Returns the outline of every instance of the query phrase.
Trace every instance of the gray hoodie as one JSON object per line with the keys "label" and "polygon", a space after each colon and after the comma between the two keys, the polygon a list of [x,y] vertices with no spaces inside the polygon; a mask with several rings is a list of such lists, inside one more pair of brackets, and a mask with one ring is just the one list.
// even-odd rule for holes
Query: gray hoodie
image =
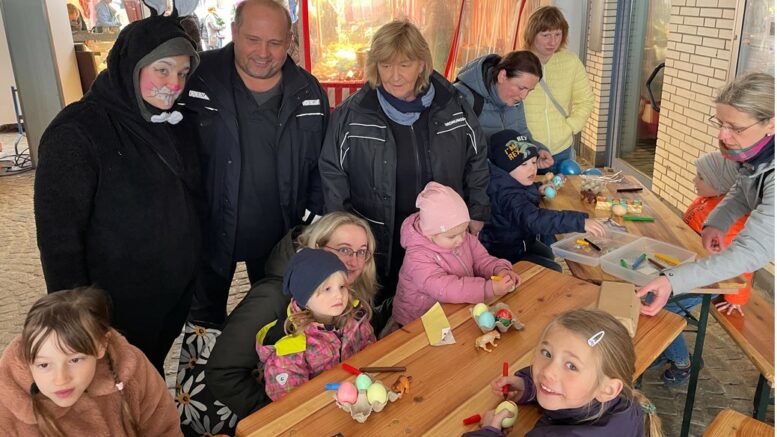
{"label": "gray hoodie", "polygon": [[453,85],[463,94],[470,105],[474,106],[474,99],[473,90],[484,99],[482,111],[477,117],[488,142],[494,133],[507,129],[512,129],[527,137],[541,148],[547,150],[547,147],[533,139],[527,125],[524,112],[524,106],[522,102],[514,106],[508,106],[500,99],[493,84],[487,85],[487,78],[491,76],[493,70],[501,58],[495,54],[491,54],[473,60],[461,69]]}
{"label": "gray hoodie", "polygon": [[755,271],[774,259],[774,236],[775,232],[774,211],[774,160],[773,155],[771,160],[764,162],[753,168],[746,163],[740,166],[738,180],[725,197],[709,216],[704,227],[712,226],[725,232],[732,224],[746,213],[751,213],[744,228],[725,250],[694,262],[681,265],[665,272],[672,285],[675,294],[688,292],[698,287],[735,277],[745,272]]}

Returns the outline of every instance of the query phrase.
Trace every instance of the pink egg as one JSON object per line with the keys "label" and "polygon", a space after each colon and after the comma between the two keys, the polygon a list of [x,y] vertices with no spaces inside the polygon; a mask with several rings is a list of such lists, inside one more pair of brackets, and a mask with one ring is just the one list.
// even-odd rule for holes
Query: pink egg
{"label": "pink egg", "polygon": [[353,404],[356,402],[358,395],[357,389],[353,383],[346,381],[341,383],[337,391],[337,400],[342,404]]}

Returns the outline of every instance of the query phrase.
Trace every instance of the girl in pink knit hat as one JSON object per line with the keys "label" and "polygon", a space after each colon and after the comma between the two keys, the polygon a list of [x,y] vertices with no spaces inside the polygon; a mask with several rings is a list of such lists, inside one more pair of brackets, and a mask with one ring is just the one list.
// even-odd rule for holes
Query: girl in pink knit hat
{"label": "girl in pink knit hat", "polygon": [[[509,261],[491,256],[474,235],[466,232],[470,219],[467,206],[458,193],[449,187],[431,181],[417,197],[416,204],[420,211],[409,216],[402,224],[400,242],[406,253],[399,274],[399,279],[393,305],[393,319],[400,325],[404,325],[418,318],[431,308],[435,302],[448,303],[480,303],[497,296],[501,296],[515,289],[521,282],[519,275],[513,271]],[[492,280],[490,276],[500,276],[499,280]]]}

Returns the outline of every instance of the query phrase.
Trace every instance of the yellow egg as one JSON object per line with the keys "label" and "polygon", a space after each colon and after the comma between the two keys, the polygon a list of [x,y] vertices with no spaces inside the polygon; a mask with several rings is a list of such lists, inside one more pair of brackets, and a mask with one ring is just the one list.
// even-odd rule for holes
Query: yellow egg
{"label": "yellow egg", "polygon": [[488,307],[485,303],[479,303],[474,306],[474,307],[472,312],[474,317],[477,318],[484,312],[488,311]]}
{"label": "yellow egg", "polygon": [[387,391],[385,387],[380,383],[376,382],[371,385],[367,391],[367,399],[370,404],[377,402],[381,404],[387,402]]}
{"label": "yellow egg", "polygon": [[507,409],[513,413],[513,417],[506,418],[502,420],[501,427],[506,428],[513,426],[517,418],[518,414],[518,407],[514,402],[510,401],[502,401],[496,408],[495,413],[499,413],[501,411]]}

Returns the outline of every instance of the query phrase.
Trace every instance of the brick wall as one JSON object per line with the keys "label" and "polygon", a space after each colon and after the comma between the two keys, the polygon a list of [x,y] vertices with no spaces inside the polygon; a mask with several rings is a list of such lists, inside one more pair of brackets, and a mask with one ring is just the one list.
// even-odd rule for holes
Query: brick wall
{"label": "brick wall", "polygon": [[714,113],[713,98],[728,79],[735,17],[736,0],[673,0],[664,81],[653,178],[653,191],[678,209],[685,210],[695,197],[692,181],[695,175],[694,160],[703,154],[717,149],[717,129],[707,124],[707,118]]}
{"label": "brick wall", "polygon": [[[592,86],[595,100],[592,114],[581,132],[581,140],[580,155],[590,163],[594,163],[599,166],[603,165],[606,161],[605,152],[607,129],[607,119],[610,103],[613,51],[616,17],[617,0],[606,0],[604,8],[602,51],[594,51],[589,47],[586,52],[586,70]],[[588,34],[592,31],[589,27]]]}

